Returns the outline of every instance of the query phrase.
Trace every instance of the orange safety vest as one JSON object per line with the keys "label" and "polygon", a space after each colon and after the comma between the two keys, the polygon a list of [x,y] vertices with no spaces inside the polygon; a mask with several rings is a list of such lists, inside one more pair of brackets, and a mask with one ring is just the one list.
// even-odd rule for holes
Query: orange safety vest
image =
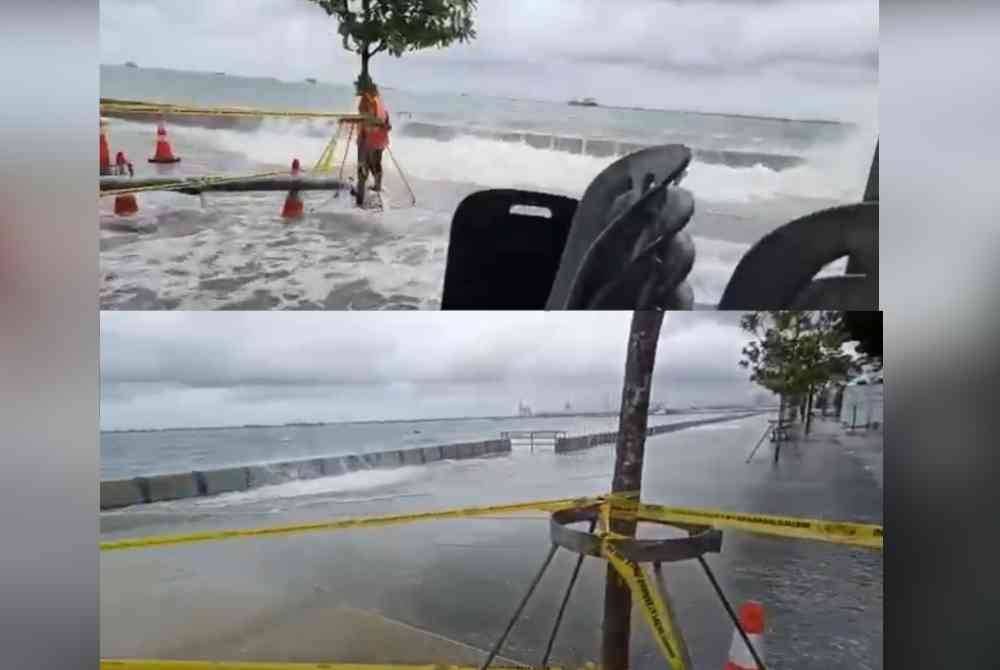
{"label": "orange safety vest", "polygon": [[[359,145],[363,144],[372,149],[385,149],[389,143],[389,132],[386,126],[363,124],[358,139]],[[376,96],[370,99],[362,98],[358,110],[363,114],[369,114],[373,116],[384,124],[388,124],[388,113],[380,97]]]}

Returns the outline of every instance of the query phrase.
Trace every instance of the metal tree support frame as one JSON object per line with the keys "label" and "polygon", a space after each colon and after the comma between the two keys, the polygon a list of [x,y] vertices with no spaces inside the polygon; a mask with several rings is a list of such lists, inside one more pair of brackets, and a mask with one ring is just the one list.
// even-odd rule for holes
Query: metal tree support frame
{"label": "metal tree support frame", "polygon": [[[607,543],[612,543],[616,553],[635,564],[652,563],[660,596],[667,606],[668,618],[674,620],[662,574],[662,563],[697,559],[714,590],[761,670],[767,670],[751,640],[743,629],[733,608],[704,558],[705,553],[720,553],[722,545],[722,531],[708,526],[674,523],[636,517],[635,521],[648,522],[681,529],[688,533],[687,537],[647,540],[624,537],[605,531],[593,532],[612,503],[610,499],[601,504],[555,511],[550,516],[550,547],[541,567],[530,583],[528,589],[479,670],[487,670],[501,650],[503,645],[544,575],[557,550],[561,548],[577,554],[578,558],[555,619],[539,668],[547,668],[556,637],[584,558],[590,556],[605,559]],[[691,667],[689,653],[680,630],[675,630],[679,655],[683,660],[683,667]],[[589,528],[586,532],[571,526],[589,521]]]}

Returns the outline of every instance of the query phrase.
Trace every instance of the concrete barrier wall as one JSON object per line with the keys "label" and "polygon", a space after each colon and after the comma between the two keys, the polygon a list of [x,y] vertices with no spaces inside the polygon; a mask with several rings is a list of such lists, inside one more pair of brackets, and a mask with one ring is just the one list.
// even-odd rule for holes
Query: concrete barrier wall
{"label": "concrete barrier wall", "polygon": [[125,480],[110,480],[101,482],[100,491],[100,499],[101,509],[114,509],[149,502],[139,479],[127,479]]}
{"label": "concrete barrier wall", "polygon": [[199,495],[198,487],[194,473],[183,473],[144,478],[148,485],[148,498],[150,502],[166,501],[194,497]]}
{"label": "concrete barrier wall", "polygon": [[372,458],[369,462],[371,467],[384,468],[392,468],[401,466],[403,462],[403,453],[400,451],[390,451],[386,452],[379,452],[372,454]]}
{"label": "concrete barrier wall", "polygon": [[[566,453],[601,445],[616,444],[618,435],[617,431],[579,436],[556,438],[555,453]],[[745,418],[757,414],[757,411],[748,413],[703,419],[697,419],[649,427],[647,429],[647,435],[650,436],[673,432],[697,426]]]}
{"label": "concrete barrier wall", "polygon": [[443,447],[437,446],[433,446],[431,447],[426,447],[422,449],[423,457],[425,463],[443,460]]}
{"label": "concrete barrier wall", "polygon": [[238,467],[219,470],[199,472],[194,473],[201,495],[214,495],[222,493],[246,490],[249,486],[249,469],[245,467]]}
{"label": "concrete barrier wall", "polygon": [[409,450],[404,450],[400,452],[402,465],[408,466],[421,465],[424,463],[424,454],[423,449],[411,449]]}
{"label": "concrete barrier wall", "polygon": [[[510,438],[484,441],[364,454],[356,454],[241,467],[105,481],[101,482],[101,510],[114,509],[139,504],[232,492],[295,480],[338,475],[357,470],[418,465],[446,459],[476,458],[512,452]],[[556,438],[555,453],[567,453],[597,446],[614,444],[617,440],[617,431],[579,436]],[[650,427],[646,434],[657,435],[700,425],[743,418],[755,413],[694,420]]]}
{"label": "concrete barrier wall", "polygon": [[232,492],[295,480],[338,475],[357,470],[419,465],[445,459],[473,458],[511,452],[510,439],[495,440],[362,454],[357,454],[202,471],[151,476],[101,482],[101,510],[114,509],[139,504]]}

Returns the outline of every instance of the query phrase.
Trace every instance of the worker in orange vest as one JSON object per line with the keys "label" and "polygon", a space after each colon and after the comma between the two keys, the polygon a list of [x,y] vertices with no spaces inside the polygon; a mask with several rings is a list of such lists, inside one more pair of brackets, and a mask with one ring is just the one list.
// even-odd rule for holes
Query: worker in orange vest
{"label": "worker in orange vest", "polygon": [[387,110],[374,83],[368,82],[363,89],[359,105],[359,114],[370,117],[360,123],[358,135],[358,179],[355,191],[356,201],[359,206],[363,205],[366,183],[369,171],[373,177],[373,190],[381,191],[383,174],[382,165],[382,155],[389,143],[389,132],[392,128]]}

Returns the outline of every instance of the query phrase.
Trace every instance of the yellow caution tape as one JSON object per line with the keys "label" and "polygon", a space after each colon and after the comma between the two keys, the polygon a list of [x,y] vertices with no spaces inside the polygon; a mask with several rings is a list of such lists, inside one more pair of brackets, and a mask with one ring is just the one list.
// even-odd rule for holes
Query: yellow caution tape
{"label": "yellow caution tape", "polygon": [[[445,664],[365,664],[347,663],[259,662],[184,660],[132,659],[102,659],[100,663],[101,670],[478,670],[478,666],[469,666]],[[493,670],[524,670],[525,666],[502,666],[490,665]],[[548,670],[561,670],[556,665]]]}
{"label": "yellow caution tape", "polygon": [[686,670],[687,666],[680,652],[681,646],[676,625],[672,620],[670,613],[638,564],[625,558],[615,549],[613,540],[605,540],[602,544],[602,552],[621,577],[626,582],[634,597],[640,604],[644,615],[653,632],[658,646],[673,670]]}
{"label": "yellow caution tape", "polygon": [[151,536],[100,542],[100,551],[106,551],[194,543],[238,538],[283,535],[295,533],[389,526],[428,520],[484,516],[494,514],[505,514],[522,511],[554,511],[581,506],[588,506],[599,502],[600,498],[564,499],[536,501],[515,504],[462,508],[428,512],[394,515],[346,518],[327,521],[255,528],[205,531],[184,534]]}
{"label": "yellow caution tape", "polygon": [[321,112],[309,110],[270,110],[236,106],[210,106],[184,105],[174,103],[101,99],[100,108],[101,115],[114,113],[125,114],[182,115],[213,116],[254,117],[319,118],[358,121],[373,117],[356,113],[332,112]]}
{"label": "yellow caution tape", "polygon": [[757,534],[811,540],[881,549],[883,548],[883,529],[881,525],[848,522],[837,522],[815,519],[712,510],[670,507],[642,504],[638,511],[638,518],[647,520],[710,526],[714,528],[738,530]]}

